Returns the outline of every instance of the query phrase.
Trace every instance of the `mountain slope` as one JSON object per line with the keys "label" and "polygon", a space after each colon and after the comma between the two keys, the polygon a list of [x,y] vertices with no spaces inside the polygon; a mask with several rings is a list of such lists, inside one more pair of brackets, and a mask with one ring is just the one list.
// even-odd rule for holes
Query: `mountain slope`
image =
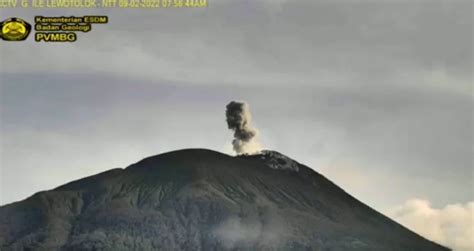
{"label": "mountain slope", "polygon": [[276,152],[266,151],[259,155],[233,157],[213,151],[200,149],[191,149],[172,152],[147,158],[124,169],[115,169],[66,184],[53,190],[38,193],[23,201],[0,207],[0,250],[418,250],[449,250],[417,235],[361,203],[315,171]]}

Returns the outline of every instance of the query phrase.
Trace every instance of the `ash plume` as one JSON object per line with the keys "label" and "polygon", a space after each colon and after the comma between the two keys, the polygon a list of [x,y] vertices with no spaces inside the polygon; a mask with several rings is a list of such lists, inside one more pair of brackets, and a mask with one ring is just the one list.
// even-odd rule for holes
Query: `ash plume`
{"label": "ash plume", "polygon": [[233,101],[226,106],[226,119],[228,128],[234,131],[234,138],[232,142],[233,148],[237,155],[244,154],[254,154],[258,153],[263,149],[257,139],[258,133],[256,129],[251,126],[251,115],[248,103],[243,102],[239,102]]}

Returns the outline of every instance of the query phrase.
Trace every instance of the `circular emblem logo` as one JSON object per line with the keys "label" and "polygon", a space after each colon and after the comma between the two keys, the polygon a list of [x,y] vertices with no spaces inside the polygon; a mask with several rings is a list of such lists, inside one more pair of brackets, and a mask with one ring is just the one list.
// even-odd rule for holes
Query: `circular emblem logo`
{"label": "circular emblem logo", "polygon": [[29,34],[32,26],[23,20],[18,18],[9,18],[1,23],[1,32],[0,34],[2,39],[8,41],[21,41],[26,39]]}

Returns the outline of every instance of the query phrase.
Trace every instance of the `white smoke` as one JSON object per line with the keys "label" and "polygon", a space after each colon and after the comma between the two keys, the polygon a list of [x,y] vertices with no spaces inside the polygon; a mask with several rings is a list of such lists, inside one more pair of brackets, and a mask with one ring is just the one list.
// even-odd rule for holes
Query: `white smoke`
{"label": "white smoke", "polygon": [[238,154],[256,154],[261,153],[262,147],[258,140],[258,131],[251,126],[251,115],[250,110],[248,104],[244,102],[240,102],[232,101],[226,107],[226,119],[228,126],[228,128],[234,131],[234,138],[232,142],[233,147],[234,151]]}
{"label": "white smoke", "polygon": [[464,204],[449,204],[442,208],[434,208],[428,200],[418,199],[410,199],[403,205],[393,209],[387,215],[398,222],[428,239],[451,248],[455,251],[470,251],[474,250],[474,201]]}

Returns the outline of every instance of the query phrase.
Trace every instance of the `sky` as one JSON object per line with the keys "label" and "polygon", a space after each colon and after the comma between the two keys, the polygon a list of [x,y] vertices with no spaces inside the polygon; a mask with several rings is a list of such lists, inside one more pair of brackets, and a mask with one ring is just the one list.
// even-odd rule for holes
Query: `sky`
{"label": "sky", "polygon": [[200,9],[127,10],[123,9],[55,10],[0,9],[0,17],[18,16],[32,23],[34,15],[109,15],[109,24],[96,24],[89,33],[80,33],[75,43],[35,43],[31,37],[23,43],[0,42],[0,205],[22,200],[39,191],[51,189],[67,182],[113,168],[127,166],[148,156],[183,148],[207,148],[232,154],[232,134],[225,123],[225,106],[232,100],[247,101],[263,147],[281,152],[321,173],[363,202],[428,238],[461,250],[473,249],[474,180],[473,157],[473,1],[407,0],[360,1],[356,0],[279,1],[259,0],[249,1],[209,0],[209,7]]}

